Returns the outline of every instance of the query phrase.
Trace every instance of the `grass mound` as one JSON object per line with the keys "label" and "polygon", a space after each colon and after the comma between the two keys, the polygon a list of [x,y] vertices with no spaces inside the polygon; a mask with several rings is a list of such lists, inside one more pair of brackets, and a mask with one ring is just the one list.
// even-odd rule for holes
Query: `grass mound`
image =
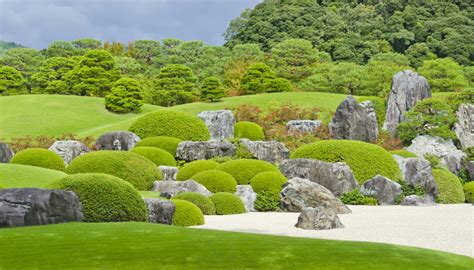
{"label": "grass mound", "polygon": [[199,207],[192,203],[188,201],[176,199],[172,199],[172,202],[176,205],[175,212],[173,218],[173,225],[178,226],[185,227],[189,226],[204,225],[204,217],[202,212]]}
{"label": "grass mound", "polygon": [[221,192],[228,192],[232,193],[236,192],[236,188],[237,184],[236,180],[229,174],[225,172],[216,170],[209,170],[207,171],[203,171],[196,174],[192,176],[192,180],[193,179],[207,188],[210,192],[214,193]]}
{"label": "grass mound", "polygon": [[0,163],[0,184],[5,186],[7,188],[41,187],[51,182],[62,178],[66,176],[67,174],[61,171],[54,170],[38,167],[33,166],[16,164],[6,163]]}
{"label": "grass mound", "polygon": [[214,215],[215,213],[215,208],[212,201],[207,197],[199,193],[195,192],[183,192],[173,197],[173,199],[183,200],[188,201],[194,204],[201,210],[204,215]]}
{"label": "grass mound", "polygon": [[463,203],[465,200],[465,196],[462,185],[458,177],[449,171],[445,169],[433,169],[432,171],[436,185],[437,185],[439,192],[437,199],[438,202],[447,204],[454,203]]}
{"label": "grass mound", "polygon": [[241,121],[243,122],[238,122],[235,124],[234,131],[234,136],[237,138],[246,138],[250,140],[255,141],[264,140],[265,138],[264,132],[262,127],[259,125],[255,123],[246,121]]}
{"label": "grass mound", "polygon": [[404,149],[399,149],[401,150],[393,150],[389,152],[393,155],[397,155],[406,158],[417,158],[417,155],[409,151]]}
{"label": "grass mound", "polygon": [[176,155],[177,147],[182,140],[176,138],[165,136],[155,136],[157,137],[152,137],[146,138],[140,141],[136,144],[136,147],[141,147],[145,146],[150,147],[156,147],[165,150],[170,153],[174,158]]}
{"label": "grass mound", "polygon": [[65,171],[65,166],[64,162],[61,157],[57,154],[53,152],[46,149],[38,148],[30,148],[17,152],[9,162],[13,164],[18,164],[27,165],[45,168],[54,170]]}
{"label": "grass mound", "polygon": [[214,169],[220,170],[232,175],[239,185],[245,185],[249,184],[252,178],[259,173],[269,171],[279,172],[279,170],[272,164],[264,161],[251,159],[236,159],[238,160],[233,160],[225,162],[221,164]]}
{"label": "grass mound", "polygon": [[135,147],[129,151],[140,155],[148,159],[158,166],[176,166],[176,161],[174,157],[168,152],[162,149],[154,147],[147,147],[143,146],[145,147]]}
{"label": "grass mound", "polygon": [[224,192],[220,192],[214,194],[209,197],[212,202],[213,202],[216,212],[217,215],[223,215],[236,214],[245,213],[245,208],[242,201],[241,200],[237,195],[230,193]]}
{"label": "grass mound", "polygon": [[216,168],[219,164],[217,162],[209,160],[196,160],[198,161],[193,161],[184,165],[183,167],[179,169],[176,179],[179,181],[183,181],[191,179],[193,175],[203,171],[212,170]]}
{"label": "grass mound", "polygon": [[255,193],[259,193],[263,191],[267,191],[274,195],[274,197],[278,198],[283,184],[287,182],[287,178],[279,172],[268,171],[270,172],[263,172],[256,175],[252,178],[250,184]]}

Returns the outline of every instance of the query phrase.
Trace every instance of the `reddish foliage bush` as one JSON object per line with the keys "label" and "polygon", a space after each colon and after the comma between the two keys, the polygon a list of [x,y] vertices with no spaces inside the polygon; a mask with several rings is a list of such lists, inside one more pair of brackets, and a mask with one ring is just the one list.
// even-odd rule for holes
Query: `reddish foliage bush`
{"label": "reddish foliage bush", "polygon": [[38,136],[34,137],[29,136],[23,137],[12,138],[8,143],[11,148],[15,153],[24,149],[31,148],[43,148],[48,149],[55,141],[60,140],[74,140],[79,141],[83,143],[91,149],[93,149],[95,140],[94,138],[90,136],[82,138],[77,138],[75,134],[70,133],[66,133],[58,137],[43,135]]}

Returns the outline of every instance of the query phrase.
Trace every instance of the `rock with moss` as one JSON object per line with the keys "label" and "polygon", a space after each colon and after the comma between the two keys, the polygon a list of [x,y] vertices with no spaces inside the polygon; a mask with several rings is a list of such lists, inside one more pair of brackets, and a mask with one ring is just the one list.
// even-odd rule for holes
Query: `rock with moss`
{"label": "rock with moss", "polygon": [[288,133],[296,135],[296,134],[307,133],[313,133],[322,125],[322,121],[320,120],[291,120],[286,123],[286,126]]}
{"label": "rock with moss", "polygon": [[144,201],[147,207],[148,218],[148,222],[152,223],[156,223],[169,225],[173,225],[173,218],[175,210],[175,204],[170,201],[157,198],[145,198]]}
{"label": "rock with moss", "polygon": [[311,207],[305,208],[299,216],[295,227],[308,230],[327,230],[341,228],[345,228],[341,222],[335,212],[329,209],[320,206],[315,208]]}
{"label": "rock with moss", "polygon": [[278,164],[282,161],[288,159],[290,155],[290,151],[284,144],[274,140],[270,141],[253,141],[246,139],[240,139],[239,143],[244,147],[251,153],[253,157],[257,159],[266,161],[274,164]]}
{"label": "rock with moss", "polygon": [[84,144],[81,142],[73,140],[66,140],[62,141],[56,141],[47,149],[56,153],[63,159],[65,164],[68,164],[76,157],[89,152],[90,151],[88,147]]}
{"label": "rock with moss", "polygon": [[176,181],[176,177],[178,173],[178,168],[173,166],[159,166],[159,171],[160,169],[164,181]]}
{"label": "rock with moss", "polygon": [[178,146],[176,154],[177,158],[187,161],[191,161],[200,160],[210,159],[216,157],[230,157],[235,155],[236,149],[234,145],[226,141],[202,141],[198,142],[190,141],[182,141]]}
{"label": "rock with moss", "polygon": [[438,191],[432,172],[432,168],[429,162],[422,158],[404,158],[394,154],[394,157],[397,161],[400,169],[402,173],[403,180],[407,183],[413,186],[419,186],[423,188],[425,192],[434,198],[436,198]]}
{"label": "rock with moss", "polygon": [[211,136],[211,140],[219,141],[228,138],[233,138],[234,134],[235,118],[231,110],[217,110],[215,111],[204,111],[199,113],[198,117],[202,119],[206,125],[208,129]]}
{"label": "rock with moss", "polygon": [[196,192],[201,194],[205,196],[210,196],[212,193],[204,186],[200,184],[193,180],[188,180],[184,181],[155,181],[154,185],[152,190],[161,194],[160,196],[169,198],[173,197],[178,194],[185,192]]}
{"label": "rock with moss", "polygon": [[391,205],[395,204],[396,198],[402,194],[402,186],[399,184],[383,176],[378,175],[366,182],[360,187],[360,193],[365,196],[375,197],[380,205]]}
{"label": "rock with moss", "polygon": [[14,156],[14,152],[13,151],[7,143],[1,142],[0,143],[0,163],[9,163],[13,156]]}
{"label": "rock with moss", "polygon": [[102,135],[97,139],[96,144],[96,150],[112,150],[127,151],[135,147],[136,144],[140,141],[140,137],[135,134],[136,133],[125,131],[112,131],[114,132],[109,132]]}
{"label": "rock with moss", "polygon": [[461,104],[456,114],[458,121],[455,125],[454,129],[455,133],[461,144],[462,148],[474,147],[474,104]]}
{"label": "rock with moss", "polygon": [[235,193],[235,195],[239,196],[242,201],[244,204],[246,212],[254,212],[255,210],[254,205],[257,198],[257,193],[254,192],[251,185],[237,185],[237,190]]}

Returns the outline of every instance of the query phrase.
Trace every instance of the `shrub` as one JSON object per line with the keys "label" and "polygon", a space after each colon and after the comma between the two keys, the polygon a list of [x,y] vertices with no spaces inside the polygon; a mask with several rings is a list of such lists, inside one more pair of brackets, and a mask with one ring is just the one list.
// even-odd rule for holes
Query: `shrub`
{"label": "shrub", "polygon": [[150,160],[158,166],[176,166],[176,161],[174,157],[168,152],[162,149],[154,147],[136,147],[130,150],[130,151],[140,155]]}
{"label": "shrub", "polygon": [[342,140],[327,140],[313,143],[303,146],[294,151],[290,158],[310,158],[330,162],[346,162],[352,170],[357,181],[361,184],[379,174],[395,181],[401,180],[401,174],[397,163],[390,153],[381,147],[376,145],[358,141]]}
{"label": "shrub", "polygon": [[188,113],[168,110],[159,110],[159,111],[148,114],[139,118],[130,126],[129,130],[137,134],[141,138],[145,138],[157,136],[167,136],[189,141],[206,141],[210,139],[210,135],[206,126],[202,120],[196,116]]}
{"label": "shrub", "polygon": [[233,176],[239,185],[245,185],[249,184],[252,178],[256,175],[262,172],[269,171],[279,172],[279,170],[273,165],[267,162],[261,160],[245,159],[239,159],[235,160],[232,160],[221,164],[214,169],[218,170],[223,171]]}
{"label": "shrub", "polygon": [[214,215],[215,213],[215,208],[212,201],[207,197],[199,193],[195,192],[185,192],[177,195],[173,197],[173,200],[177,200],[175,199],[181,200],[188,201],[194,204],[201,210],[204,215]]}
{"label": "shrub", "polygon": [[358,189],[354,189],[353,191],[347,192],[343,194],[342,195],[340,199],[344,204],[353,205],[377,205],[378,203],[376,198],[362,195]]}
{"label": "shrub", "polygon": [[65,166],[64,162],[61,157],[57,154],[51,151],[45,149],[37,148],[29,148],[16,153],[10,161],[10,163],[17,164],[28,165],[56,170],[65,171]]}
{"label": "shrub", "polygon": [[71,174],[82,173],[104,173],[116,176],[132,184],[137,190],[150,190],[154,181],[163,179],[161,173],[156,165],[151,161],[135,153],[123,151],[107,151],[103,151],[91,152],[80,156],[74,159],[67,168],[67,173]]}
{"label": "shrub", "polygon": [[202,212],[199,207],[192,203],[188,201],[176,199],[172,199],[172,202],[176,205],[175,212],[173,218],[173,225],[185,227],[189,226],[204,225],[204,217]]}
{"label": "shrub", "polygon": [[406,158],[416,158],[417,156],[417,155],[407,150],[403,149],[398,149],[400,150],[393,150],[389,152],[393,155],[397,155]]}
{"label": "shrub", "polygon": [[213,203],[215,207],[217,216],[218,215],[239,214],[245,212],[245,208],[243,203],[240,198],[236,195],[231,193],[221,192],[217,193],[216,193],[209,197]]}
{"label": "shrub", "polygon": [[256,175],[251,179],[250,184],[255,192],[258,194],[264,191],[270,192],[277,199],[279,199],[279,195],[283,184],[287,182],[287,178],[279,172],[270,171],[266,172],[263,172]]}
{"label": "shrub", "polygon": [[2,189],[6,188],[6,187],[0,184],[0,189]]}
{"label": "shrub", "polygon": [[465,200],[465,196],[462,185],[458,177],[449,171],[445,169],[434,169],[432,170],[435,182],[438,188],[439,192],[437,199],[438,203],[463,203]]}
{"label": "shrub", "polygon": [[465,197],[466,201],[470,203],[474,203],[474,181],[470,182],[469,182],[464,185],[464,189]]}
{"label": "shrub", "polygon": [[105,106],[107,110],[118,113],[140,112],[141,108],[143,104],[143,91],[139,81],[129,78],[124,77],[116,81],[113,86],[111,94],[107,95],[105,99]]}
{"label": "shrub", "polygon": [[234,136],[237,138],[246,138],[253,141],[264,140],[265,138],[264,132],[262,128],[262,127],[255,123],[251,122],[243,121],[244,122],[239,122],[235,124],[234,131]]}
{"label": "shrub", "polygon": [[239,91],[241,95],[245,95],[261,93],[272,92],[278,92],[291,91],[292,87],[291,83],[287,80],[283,78],[277,78],[275,74],[270,67],[263,63],[257,63],[250,65],[242,78]]}
{"label": "shrub", "polygon": [[218,101],[222,98],[225,97],[225,90],[220,80],[216,77],[208,77],[204,79],[201,89],[201,99],[207,101],[213,102]]}
{"label": "shrub", "polygon": [[416,186],[409,184],[404,181],[400,181],[399,184],[400,184],[402,189],[402,193],[396,197],[395,203],[398,204],[400,204],[403,199],[408,196],[413,195],[422,196],[426,194],[426,193],[423,187],[416,185]]}
{"label": "shrub", "polygon": [[213,170],[220,164],[216,162],[211,160],[197,160],[186,164],[181,168],[180,168],[176,177],[177,181],[183,181],[191,179],[192,176],[200,172],[209,170]]}
{"label": "shrub", "polygon": [[170,153],[174,158],[176,155],[177,147],[182,140],[173,137],[163,136],[155,136],[157,137],[152,137],[146,138],[140,141],[136,144],[136,147],[155,147],[160,148]]}
{"label": "shrub", "polygon": [[385,100],[379,97],[371,96],[367,97],[361,97],[356,100],[360,103],[361,103],[365,101],[371,101],[373,105],[378,123],[379,128],[381,128],[382,127],[385,120],[386,114],[386,104]]}
{"label": "shrub", "polygon": [[138,191],[130,184],[120,178],[110,175],[99,173],[72,174],[50,184],[48,187],[56,189],[60,189],[69,190],[75,192],[79,198],[83,208],[84,221],[89,222],[106,222],[129,221],[146,221],[147,217],[147,212],[146,207],[142,198]]}
{"label": "shrub", "polygon": [[232,193],[236,192],[236,188],[237,184],[236,180],[229,174],[225,172],[216,170],[206,170],[208,171],[203,171],[196,174],[190,178],[195,180],[199,183],[205,186],[209,191],[213,193],[222,192],[228,192]]}
{"label": "shrub", "polygon": [[258,211],[265,212],[270,211],[274,211],[278,208],[279,202],[279,198],[275,198],[274,194],[272,192],[266,191],[265,190],[258,193],[257,192],[257,197],[255,202],[254,204],[254,208]]}

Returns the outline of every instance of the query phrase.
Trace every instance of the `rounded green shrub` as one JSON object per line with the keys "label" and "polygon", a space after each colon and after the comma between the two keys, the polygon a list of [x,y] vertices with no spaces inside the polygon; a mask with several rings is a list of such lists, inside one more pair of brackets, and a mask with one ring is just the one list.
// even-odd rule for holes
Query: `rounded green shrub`
{"label": "rounded green shrub", "polygon": [[464,185],[464,189],[465,197],[466,201],[470,203],[474,203],[474,181],[470,182],[469,182]]}
{"label": "rounded green shrub", "polygon": [[287,178],[279,172],[269,171],[267,172],[263,172],[256,175],[251,179],[250,184],[255,193],[259,193],[263,191],[269,192],[278,198],[283,184],[287,182]]}
{"label": "rounded green shrub", "polygon": [[150,160],[158,166],[176,166],[176,161],[174,157],[168,152],[162,149],[154,147],[147,147],[143,146],[145,147],[136,147],[130,150],[130,151],[140,155]]}
{"label": "rounded green shrub", "polygon": [[176,138],[187,141],[206,141],[210,139],[210,135],[206,126],[202,120],[196,116],[188,113],[168,110],[161,110],[145,115],[136,120],[130,127],[129,130],[135,133],[141,138],[145,138],[159,136],[167,136]]}
{"label": "rounded green shrub", "polygon": [[176,199],[172,199],[172,202],[176,205],[175,212],[173,218],[173,225],[185,227],[189,226],[204,225],[204,217],[202,212],[199,207],[192,203],[188,201]]}
{"label": "rounded green shrub", "polygon": [[6,187],[0,184],[0,189],[2,189],[6,188]]}
{"label": "rounded green shrub", "polygon": [[359,141],[343,140],[324,140],[302,146],[292,153],[291,158],[306,158],[315,159],[327,162],[344,162],[348,164],[352,170],[357,181],[361,184],[379,174],[395,181],[401,181],[401,173],[397,163],[390,153],[383,148],[376,145]]}
{"label": "rounded green shrub", "polygon": [[9,162],[13,164],[18,164],[27,165],[46,168],[56,170],[63,171],[65,170],[65,166],[64,162],[61,157],[57,154],[49,150],[40,148],[30,148],[17,152]]}
{"label": "rounded green shrub", "polygon": [[105,150],[103,151],[91,152],[80,156],[74,159],[67,168],[67,173],[71,174],[82,173],[104,173],[116,176],[132,184],[137,190],[150,190],[154,181],[163,179],[161,173],[156,165],[148,159],[138,154],[128,151],[109,151]]}
{"label": "rounded green shrub", "polygon": [[465,196],[462,185],[458,177],[449,171],[445,169],[433,169],[432,171],[436,185],[437,185],[439,192],[437,199],[438,202],[447,204],[454,203],[463,203],[465,200]]}
{"label": "rounded green shrub", "polygon": [[192,176],[200,172],[208,170],[213,170],[220,164],[216,162],[209,160],[197,160],[186,164],[181,168],[180,168],[176,177],[177,181],[183,181],[191,179]]}
{"label": "rounded green shrub", "polygon": [[398,149],[400,150],[393,150],[389,152],[393,155],[397,155],[406,158],[416,158],[417,156],[417,155],[407,150],[403,149]]}
{"label": "rounded green shrub", "polygon": [[220,170],[232,175],[239,185],[245,185],[249,184],[252,178],[256,175],[262,172],[270,171],[279,172],[278,168],[272,164],[261,160],[247,159],[236,159],[238,160],[233,160],[225,162],[216,167],[216,170]]}
{"label": "rounded green shrub", "polygon": [[136,144],[136,147],[144,147],[142,146],[151,147],[156,147],[164,150],[170,153],[174,158],[176,155],[177,147],[182,140],[181,140],[177,138],[165,136],[155,136],[157,137],[152,137],[146,138],[140,141]]}
{"label": "rounded green shrub", "polygon": [[255,123],[246,121],[242,121],[235,124],[234,131],[234,136],[237,138],[246,138],[253,141],[264,140],[265,138],[264,132],[262,127],[259,125]]}
{"label": "rounded green shrub", "polygon": [[147,221],[147,211],[143,200],[139,192],[129,183],[117,177],[111,175],[99,173],[86,173],[84,174],[76,174],[67,176],[59,180],[54,181],[47,186],[50,188],[68,190],[75,192],[79,198],[83,208],[84,221],[89,222],[108,222],[131,221]]}
{"label": "rounded green shrub", "polygon": [[213,203],[216,210],[216,214],[219,215],[238,214],[243,213],[245,212],[245,208],[243,203],[240,198],[236,195],[231,193],[224,192],[220,192],[214,194],[209,197]]}
{"label": "rounded green shrub", "polygon": [[199,193],[195,192],[185,192],[177,195],[172,198],[175,199],[187,201],[188,201],[194,204],[201,210],[204,215],[214,215],[215,213],[215,208],[213,202],[207,197]]}
{"label": "rounded green shrub", "polygon": [[233,176],[225,172],[217,170],[210,170],[206,171],[202,171],[190,177],[207,188],[210,192],[214,193],[221,192],[228,192],[232,193],[236,192],[237,183]]}

